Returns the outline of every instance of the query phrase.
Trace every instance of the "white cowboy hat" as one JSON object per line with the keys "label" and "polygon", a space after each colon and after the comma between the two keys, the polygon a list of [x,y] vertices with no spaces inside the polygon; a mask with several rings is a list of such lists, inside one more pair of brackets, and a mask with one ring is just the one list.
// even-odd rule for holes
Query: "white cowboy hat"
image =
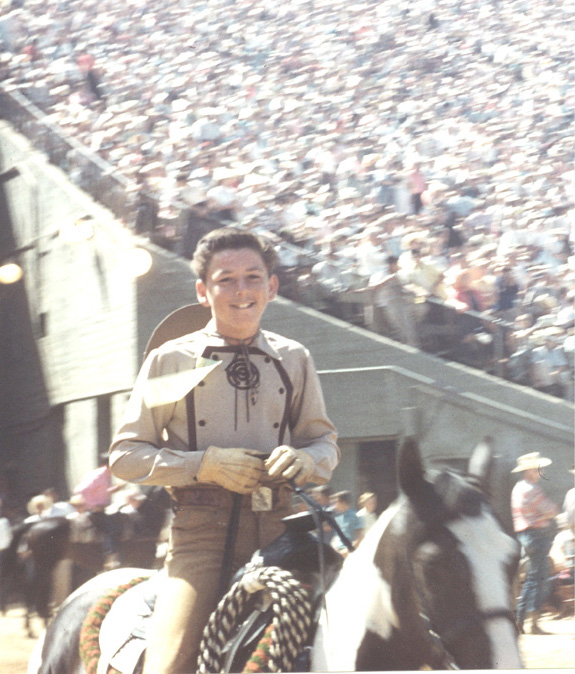
{"label": "white cowboy hat", "polygon": [[526,471],[524,470],[538,469],[549,465],[553,462],[549,458],[541,457],[540,452],[533,452],[518,457],[516,467],[511,471],[512,473]]}

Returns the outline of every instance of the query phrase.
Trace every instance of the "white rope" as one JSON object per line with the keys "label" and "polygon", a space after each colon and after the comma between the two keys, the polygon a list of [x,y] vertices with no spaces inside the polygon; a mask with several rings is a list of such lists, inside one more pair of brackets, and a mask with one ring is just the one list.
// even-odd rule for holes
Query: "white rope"
{"label": "white rope", "polygon": [[300,652],[309,633],[312,608],[308,593],[290,572],[276,567],[263,567],[246,573],[222,599],[212,614],[204,631],[198,661],[198,674],[211,674],[223,671],[223,649],[234,631],[245,619],[251,611],[255,592],[265,589],[269,592],[271,599],[273,632],[271,636],[270,655],[268,666],[270,672],[291,672],[296,658]]}

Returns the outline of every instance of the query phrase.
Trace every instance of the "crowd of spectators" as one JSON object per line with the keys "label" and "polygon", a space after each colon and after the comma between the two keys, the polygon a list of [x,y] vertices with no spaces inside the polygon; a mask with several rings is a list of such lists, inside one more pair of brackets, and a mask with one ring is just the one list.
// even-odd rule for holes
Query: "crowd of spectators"
{"label": "crowd of spectators", "polygon": [[[85,145],[132,184],[135,220],[125,224],[189,258],[201,234],[233,221],[274,238],[280,251],[282,292],[289,297],[344,318],[359,304],[362,324],[413,346],[421,346],[421,321],[441,327],[446,307],[463,315],[477,314],[507,324],[505,348],[497,354],[509,379],[573,401],[574,310],[573,201],[573,75],[568,0],[442,0],[346,2],[342,0],[207,0],[190,3],[184,0],[13,0],[0,13],[0,75],[4,91],[18,90],[45,112],[46,120]],[[460,334],[461,343],[479,350],[490,349],[490,327],[478,331],[475,325]],[[62,166],[79,186],[87,187],[73,149]]]}

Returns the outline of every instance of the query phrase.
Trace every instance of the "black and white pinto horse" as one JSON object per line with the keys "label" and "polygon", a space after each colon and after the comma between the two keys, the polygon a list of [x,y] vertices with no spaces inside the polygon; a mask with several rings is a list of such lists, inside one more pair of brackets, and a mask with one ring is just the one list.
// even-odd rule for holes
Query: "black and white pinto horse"
{"label": "black and white pinto horse", "polygon": [[[488,503],[485,492],[491,464],[491,450],[484,442],[478,446],[472,455],[466,476],[450,471],[424,472],[417,444],[409,438],[403,443],[398,456],[399,497],[379,518],[356,550],[349,555],[326,593],[316,630],[310,634],[311,656],[308,661],[311,671],[366,671],[464,668],[468,669],[521,668],[514,617],[513,583],[519,556],[519,545],[499,524]],[[121,571],[134,578],[140,570],[119,570],[97,577],[65,603],[37,644],[27,674],[79,674],[85,671],[78,657],[80,627],[91,606],[105,588],[127,580],[109,576]]]}
{"label": "black and white pinto horse", "polygon": [[326,596],[326,609],[315,640],[312,662],[313,671],[362,671],[418,669],[424,667],[435,669],[459,669],[521,668],[514,614],[513,584],[519,560],[519,547],[515,539],[505,532],[494,515],[486,498],[492,460],[490,446],[483,442],[475,448],[466,477],[447,470],[425,475],[415,442],[407,440],[398,457],[398,479],[402,494],[379,518],[357,550],[349,556],[337,581]]}

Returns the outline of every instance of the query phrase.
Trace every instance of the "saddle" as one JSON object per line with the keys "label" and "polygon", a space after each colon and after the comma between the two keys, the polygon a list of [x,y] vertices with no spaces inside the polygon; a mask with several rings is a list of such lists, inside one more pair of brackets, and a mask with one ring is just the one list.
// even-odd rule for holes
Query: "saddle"
{"label": "saddle", "polygon": [[[342,555],[310,533],[315,526],[313,519],[308,513],[299,513],[284,519],[287,531],[265,548],[256,552],[248,564],[237,572],[232,581],[230,592],[256,570],[281,570],[294,578],[297,583],[306,589],[307,606],[310,610],[309,623],[292,668],[296,671],[309,671],[309,656],[324,594],[336,578],[343,563]],[[94,674],[107,674],[111,671],[123,674],[141,674],[150,620],[164,571],[160,571],[123,592],[113,603],[102,622],[99,633],[100,656]],[[234,628],[233,633],[223,646],[221,655],[222,672],[241,671],[262,640],[273,619],[273,607],[265,588],[261,585],[247,591],[254,593],[254,599],[250,602],[248,615]],[[221,634],[216,610],[211,618],[216,622],[215,631]],[[225,596],[220,605],[225,603]]]}
{"label": "saddle", "polygon": [[115,671],[124,674],[135,674],[142,669],[144,652],[146,647],[148,626],[152,615],[159,587],[164,571],[159,571],[141,582],[134,585],[115,598],[100,626],[98,637],[100,654],[97,667],[96,674],[108,674]]}

